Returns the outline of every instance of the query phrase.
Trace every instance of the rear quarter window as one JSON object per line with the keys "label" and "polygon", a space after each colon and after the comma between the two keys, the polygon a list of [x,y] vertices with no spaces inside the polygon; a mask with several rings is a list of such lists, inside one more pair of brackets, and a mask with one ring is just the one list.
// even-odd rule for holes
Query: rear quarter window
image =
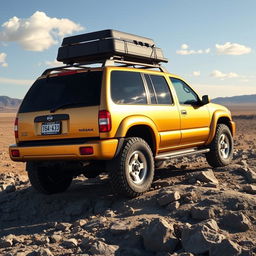
{"label": "rear quarter window", "polygon": [[142,78],[140,73],[138,72],[120,71],[112,71],[111,74],[111,97],[114,102],[118,104],[147,104],[147,101],[146,94]]}

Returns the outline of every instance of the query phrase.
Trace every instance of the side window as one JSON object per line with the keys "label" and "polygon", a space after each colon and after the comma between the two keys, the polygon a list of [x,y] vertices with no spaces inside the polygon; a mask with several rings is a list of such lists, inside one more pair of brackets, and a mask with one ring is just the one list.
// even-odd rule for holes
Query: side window
{"label": "side window", "polygon": [[191,105],[197,103],[198,103],[199,99],[196,93],[184,82],[178,79],[174,78],[170,78],[171,81],[174,87],[180,104],[186,104]]}
{"label": "side window", "polygon": [[118,104],[147,104],[147,101],[146,94],[142,78],[141,79],[141,74],[138,72],[116,71],[112,71],[111,74],[111,96],[113,101]]}
{"label": "side window", "polygon": [[150,76],[151,80],[153,84],[158,104],[173,104],[173,100],[171,95],[169,87],[164,77],[163,76],[151,75]]}

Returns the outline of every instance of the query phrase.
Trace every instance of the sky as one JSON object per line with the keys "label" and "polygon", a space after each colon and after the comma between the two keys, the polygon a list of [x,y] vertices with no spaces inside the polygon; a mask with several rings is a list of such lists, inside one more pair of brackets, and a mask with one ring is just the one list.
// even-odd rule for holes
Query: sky
{"label": "sky", "polygon": [[155,41],[157,46],[161,48],[169,61],[165,66],[171,73],[181,76],[201,95],[208,94],[211,98],[250,94],[256,94],[256,0],[250,0],[152,0],[131,0],[127,1],[117,0],[100,1],[84,0],[46,0],[42,1],[28,0],[1,0],[0,15],[0,95],[4,95],[17,98],[23,98],[29,88],[37,77],[47,68],[60,64],[56,62],[57,51],[64,37],[84,33],[106,29],[114,29],[151,38]]}

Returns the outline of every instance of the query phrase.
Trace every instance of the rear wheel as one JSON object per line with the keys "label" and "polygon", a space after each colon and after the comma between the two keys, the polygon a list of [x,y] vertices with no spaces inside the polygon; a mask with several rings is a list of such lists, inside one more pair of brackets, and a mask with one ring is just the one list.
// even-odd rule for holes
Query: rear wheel
{"label": "rear wheel", "polygon": [[152,152],[149,146],[143,139],[136,137],[132,137],[125,140],[122,148],[117,158],[111,161],[110,179],[114,192],[129,197],[134,197],[138,196],[147,191],[150,187],[152,183],[154,175],[154,161]]}
{"label": "rear wheel", "polygon": [[70,185],[72,181],[73,177],[71,174],[67,174],[56,165],[52,165],[50,166],[44,165],[34,162],[28,162],[26,166],[26,171],[27,169],[29,179],[31,184],[38,192],[46,194],[51,194],[63,192],[67,190]]}
{"label": "rear wheel", "polygon": [[231,162],[233,155],[233,138],[229,129],[225,124],[218,124],[216,129],[216,133],[214,138],[210,145],[210,152],[206,153],[206,159],[209,164],[213,167],[219,167],[227,165]]}

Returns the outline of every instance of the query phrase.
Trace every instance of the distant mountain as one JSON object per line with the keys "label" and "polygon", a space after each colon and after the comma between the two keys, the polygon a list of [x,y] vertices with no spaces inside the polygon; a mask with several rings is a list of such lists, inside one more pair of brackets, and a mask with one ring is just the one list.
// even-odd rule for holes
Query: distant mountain
{"label": "distant mountain", "polygon": [[17,109],[20,105],[22,101],[21,99],[11,98],[7,96],[0,96],[0,108],[1,110],[10,109]]}
{"label": "distant mountain", "polygon": [[256,104],[256,94],[251,94],[253,95],[245,95],[229,97],[219,97],[211,100],[211,102],[219,104],[228,104],[226,105],[233,104]]}

